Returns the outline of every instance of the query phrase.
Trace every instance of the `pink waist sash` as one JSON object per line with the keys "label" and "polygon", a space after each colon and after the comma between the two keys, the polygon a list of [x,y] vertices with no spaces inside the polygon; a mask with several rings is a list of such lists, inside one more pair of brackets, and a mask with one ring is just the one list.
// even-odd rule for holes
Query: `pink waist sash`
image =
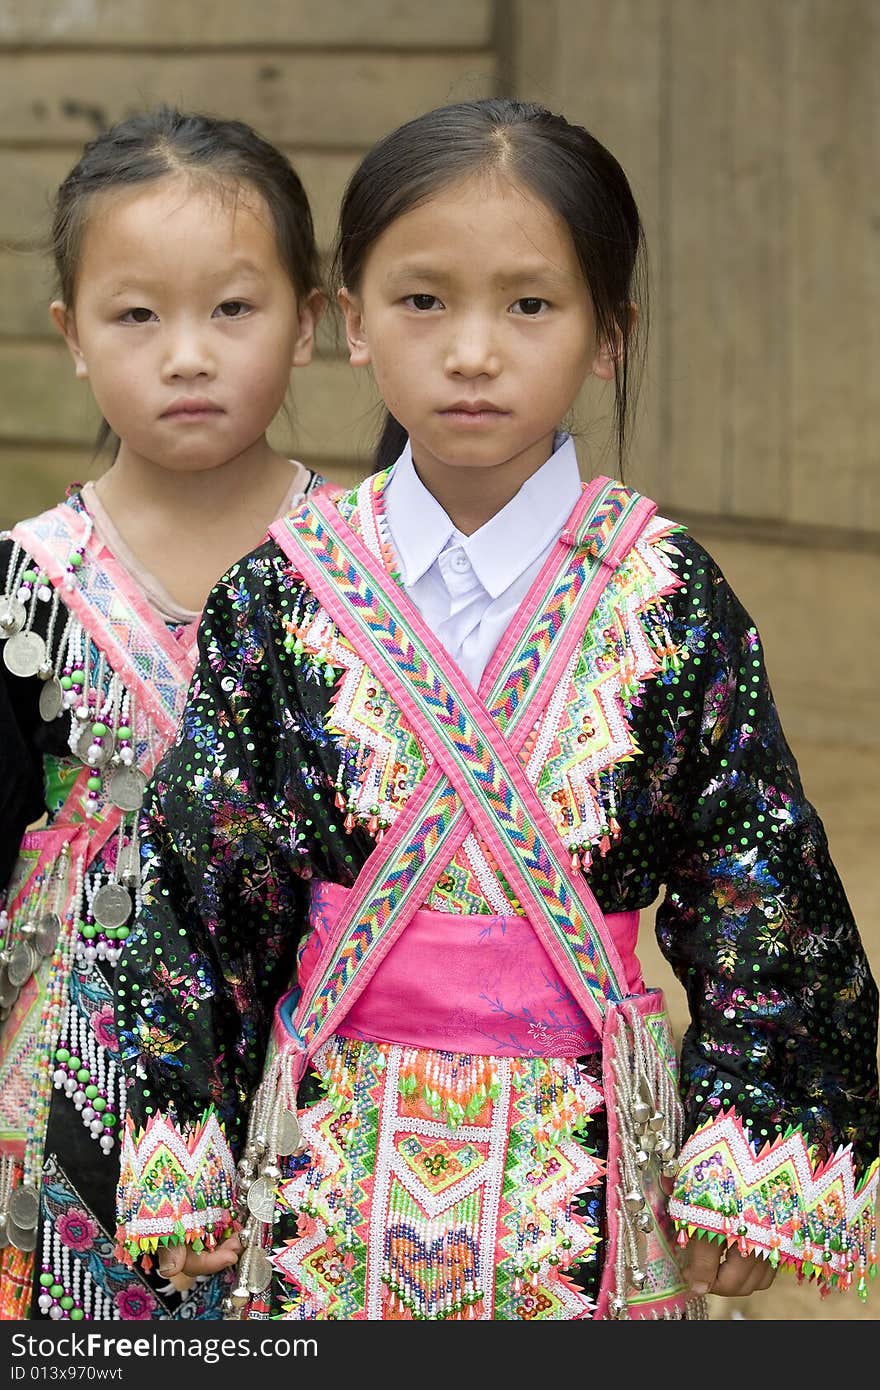
{"label": "pink waist sash", "polygon": [[[520,916],[460,915],[419,909],[381,963],[336,1031],[343,1036],[472,1054],[570,1056],[597,1050],[600,1043],[593,1027],[567,989],[527,919]],[[329,944],[349,889],[326,882],[313,882],[310,911],[311,930],[300,950],[299,985],[306,990],[319,959]],[[636,953],[639,912],[607,915],[606,921],[624,966],[630,993],[644,989]]]}

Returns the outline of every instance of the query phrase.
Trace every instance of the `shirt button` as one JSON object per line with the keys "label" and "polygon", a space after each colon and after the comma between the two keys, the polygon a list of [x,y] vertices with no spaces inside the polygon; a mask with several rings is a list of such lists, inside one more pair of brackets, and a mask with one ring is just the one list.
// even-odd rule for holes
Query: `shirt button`
{"label": "shirt button", "polygon": [[460,573],[463,573],[470,569],[470,563],[465,553],[461,550],[458,550],[453,553],[451,562],[453,569]]}

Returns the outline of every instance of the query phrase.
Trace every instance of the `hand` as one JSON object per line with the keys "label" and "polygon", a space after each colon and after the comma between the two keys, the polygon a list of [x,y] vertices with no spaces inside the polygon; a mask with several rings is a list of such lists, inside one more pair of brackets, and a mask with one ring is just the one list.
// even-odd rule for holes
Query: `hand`
{"label": "hand", "polygon": [[693,1292],[697,1294],[710,1294],[724,1296],[745,1296],[768,1288],[774,1280],[776,1271],[768,1260],[757,1254],[742,1255],[735,1245],[726,1249],[718,1243],[692,1237],[687,1247],[687,1261],[686,1276]]}
{"label": "hand", "polygon": [[213,1274],[230,1267],[236,1263],[243,1249],[239,1236],[235,1234],[227,1238],[213,1249],[197,1253],[188,1245],[182,1244],[159,1248],[157,1252],[159,1271],[162,1276],[176,1282],[179,1276],[193,1277]]}

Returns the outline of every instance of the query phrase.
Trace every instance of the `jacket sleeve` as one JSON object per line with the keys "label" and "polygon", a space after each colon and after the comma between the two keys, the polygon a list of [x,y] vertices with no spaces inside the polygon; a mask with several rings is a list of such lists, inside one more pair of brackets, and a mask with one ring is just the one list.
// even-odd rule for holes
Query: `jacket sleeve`
{"label": "jacket sleeve", "polygon": [[290,742],[297,720],[283,700],[285,655],[261,581],[271,567],[273,583],[293,583],[266,560],[247,559],[228,573],[209,596],[199,632],[200,657],[176,741],[160,763],[149,791],[142,818],[143,906],[115,973],[116,1017],[122,1057],[130,1081],[118,1196],[119,1249],[129,1257],[153,1253],[158,1242],[213,1244],[232,1227],[234,1168],[251,1097],[258,1083],[276,1001],[290,983],[298,939],[305,921],[305,876],[310,872],[299,807],[307,794],[308,768]]}
{"label": "jacket sleeve", "polygon": [[659,945],[688,994],[691,1021],[683,1040],[681,1082],[686,1115],[685,1138],[671,1209],[684,1241],[696,1231],[795,1268],[828,1288],[855,1285],[863,1296],[873,1266],[878,1138],[877,1039],[878,993],[847,897],[831,859],[823,825],[803,791],[797,765],[780,727],[757,631],[718,570],[697,547],[682,596],[689,605],[691,641],[678,681],[691,709],[689,749],[682,763],[676,847],[656,921]]}

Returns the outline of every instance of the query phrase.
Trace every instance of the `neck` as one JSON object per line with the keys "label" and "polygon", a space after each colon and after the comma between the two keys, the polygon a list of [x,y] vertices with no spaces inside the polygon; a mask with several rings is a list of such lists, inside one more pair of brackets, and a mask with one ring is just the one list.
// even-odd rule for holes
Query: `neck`
{"label": "neck", "polygon": [[264,438],[243,454],[216,467],[181,473],[148,462],[122,445],[112,467],[95,482],[97,495],[129,549],[146,571],[154,575],[183,609],[200,610],[211,587],[234,562],[256,547],[279,512],[295,478],[288,460],[270,449]]}
{"label": "neck", "polygon": [[457,529],[465,535],[471,535],[504,508],[518,492],[524,483],[542,467],[553,451],[552,437],[502,464],[486,467],[464,467],[450,466],[436,460],[424,460],[413,449],[413,463],[420,480],[444,510]]}

